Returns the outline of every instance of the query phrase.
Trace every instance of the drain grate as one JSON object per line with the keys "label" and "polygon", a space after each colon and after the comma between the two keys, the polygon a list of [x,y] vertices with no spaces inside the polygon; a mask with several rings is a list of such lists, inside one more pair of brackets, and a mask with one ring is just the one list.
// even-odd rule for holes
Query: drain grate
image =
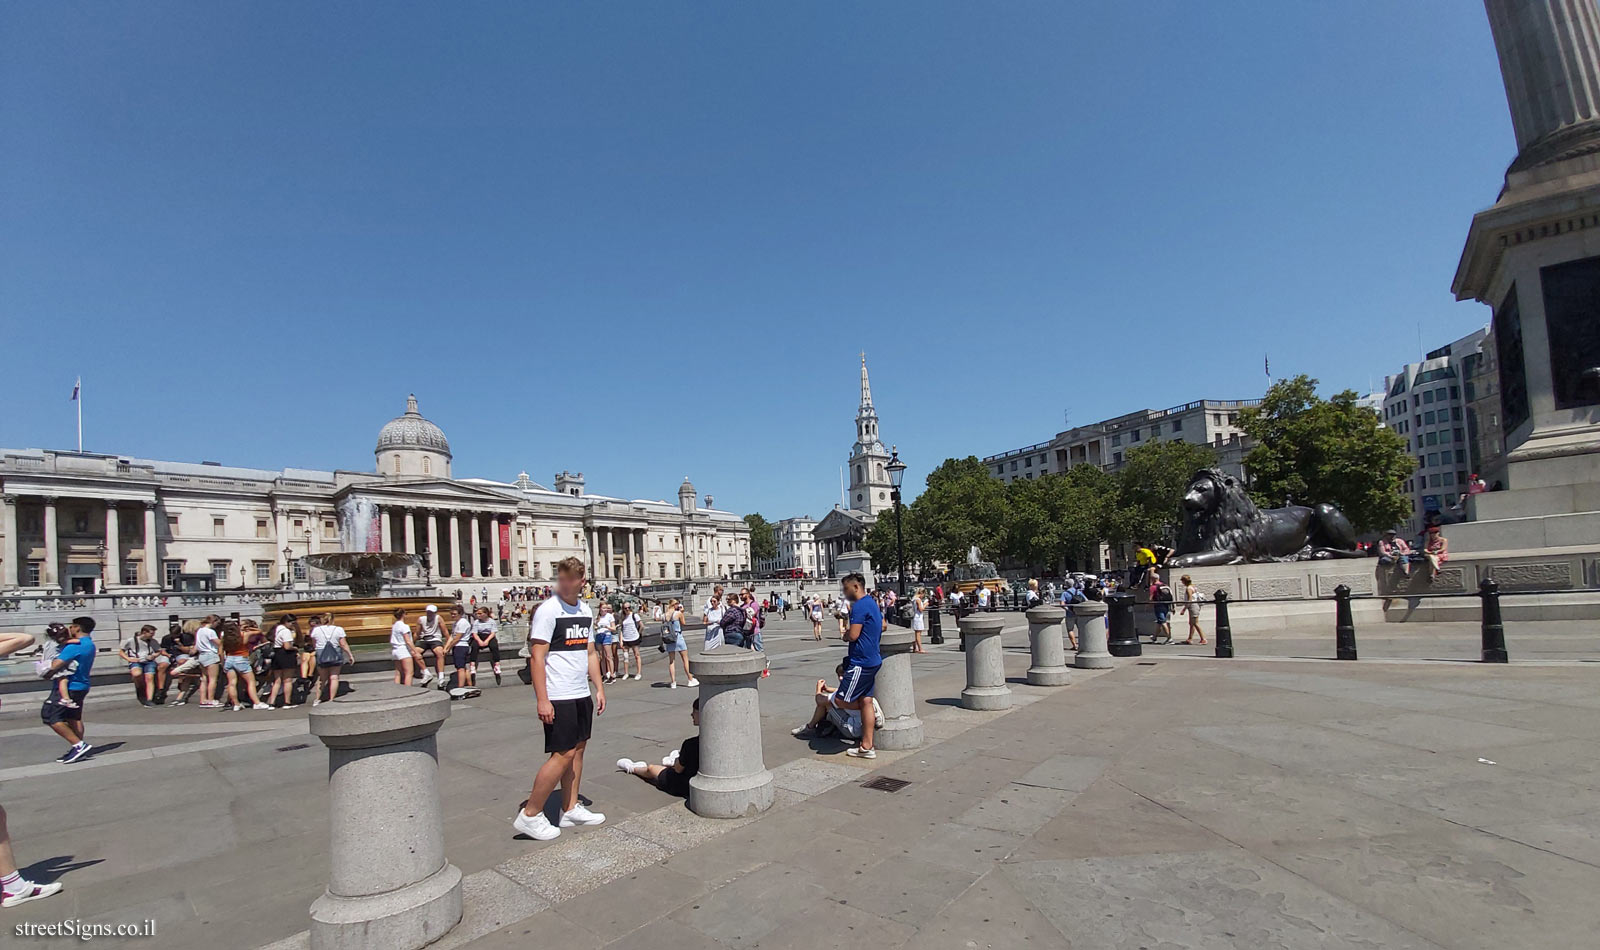
{"label": "drain grate", "polygon": [[863,788],[878,790],[890,793],[895,793],[909,786],[911,781],[885,777],[878,777],[862,784]]}
{"label": "drain grate", "polygon": [[276,748],[275,752],[286,752],[310,748],[310,743],[299,743]]}

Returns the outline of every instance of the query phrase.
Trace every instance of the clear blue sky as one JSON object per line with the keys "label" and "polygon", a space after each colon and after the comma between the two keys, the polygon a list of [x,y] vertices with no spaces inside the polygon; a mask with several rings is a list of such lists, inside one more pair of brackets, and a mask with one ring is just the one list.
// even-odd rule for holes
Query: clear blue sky
{"label": "clear blue sky", "polygon": [[594,492],[670,498],[684,474],[733,510],[820,515],[835,501],[857,401],[857,351],[867,350],[885,439],[899,444],[916,483],[945,456],[990,453],[1049,438],[1061,428],[1148,406],[1260,395],[1265,351],[1277,376],[1301,372],[1361,390],[1426,349],[1486,322],[1485,307],[1453,303],[1448,288],[1472,212],[1492,202],[1515,148],[1485,14],[1479,0],[1386,3],[1138,2],[646,3],[11,3],[0,6],[0,446],[72,447],[72,379],[84,376],[86,449],[236,465],[371,468],[374,434],[412,391],[452,440],[458,474],[503,478],[581,468]]}

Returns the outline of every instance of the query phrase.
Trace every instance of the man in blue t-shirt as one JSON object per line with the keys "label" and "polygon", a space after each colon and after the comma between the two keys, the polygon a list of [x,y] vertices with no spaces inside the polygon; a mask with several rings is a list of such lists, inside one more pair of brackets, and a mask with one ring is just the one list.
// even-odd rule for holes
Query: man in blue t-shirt
{"label": "man in blue t-shirt", "polygon": [[59,692],[53,688],[41,709],[41,720],[69,744],[69,749],[56,761],[69,764],[83,758],[92,748],[84,739],[82,716],[84,703],[89,690],[92,667],[95,659],[96,648],[91,636],[95,626],[94,618],[87,616],[73,618],[69,629],[72,636],[52,663],[51,673],[76,665],[71,676],[67,679],[68,696],[76,705],[67,707],[59,702]]}
{"label": "man in blue t-shirt", "polygon": [[844,636],[849,645],[839,688],[834,695],[833,704],[844,710],[862,710],[862,736],[860,746],[846,750],[847,755],[860,758],[875,758],[874,739],[874,717],[871,706],[876,676],[881,665],[880,641],[883,623],[881,613],[875,599],[866,593],[864,576],[852,572],[842,580],[843,594],[850,604],[847,630]]}

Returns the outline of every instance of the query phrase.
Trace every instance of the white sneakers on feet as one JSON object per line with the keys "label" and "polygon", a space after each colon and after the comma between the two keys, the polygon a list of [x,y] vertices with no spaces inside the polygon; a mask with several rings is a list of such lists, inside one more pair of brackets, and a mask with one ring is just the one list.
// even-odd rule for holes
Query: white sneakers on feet
{"label": "white sneakers on feet", "polygon": [[691,677],[688,681],[686,685],[691,688],[700,686],[699,681],[695,678]]}
{"label": "white sneakers on feet", "polygon": [[520,810],[513,823],[516,830],[536,840],[547,841],[559,837],[561,832],[558,828],[552,825],[542,811],[530,817]]}
{"label": "white sneakers on feet", "polygon": [[617,767],[619,771],[625,772],[631,774],[636,766],[642,763],[637,763],[630,759],[626,758],[622,758],[617,761]]}
{"label": "white sneakers on feet", "polygon": [[670,689],[677,689],[679,684],[675,681],[672,681],[669,686]]}
{"label": "white sneakers on feet", "polygon": [[265,703],[254,703],[251,708],[255,710],[271,710],[273,707]]}
{"label": "white sneakers on feet", "polygon": [[37,884],[23,879],[19,880],[7,886],[0,898],[0,907],[9,908],[55,895],[61,891],[63,886],[59,881],[46,884]]}
{"label": "white sneakers on feet", "polygon": [[580,803],[573,808],[562,813],[560,820],[560,827],[567,828],[582,825],[599,825],[605,822],[605,814],[592,812]]}

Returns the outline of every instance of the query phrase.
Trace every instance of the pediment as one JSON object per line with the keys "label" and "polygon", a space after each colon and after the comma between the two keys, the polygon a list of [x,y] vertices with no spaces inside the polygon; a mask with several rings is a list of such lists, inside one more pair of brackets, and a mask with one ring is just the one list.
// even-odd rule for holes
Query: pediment
{"label": "pediment", "polygon": [[420,504],[431,502],[440,503],[484,504],[503,507],[515,507],[520,501],[520,494],[512,494],[515,490],[500,492],[486,487],[448,479],[417,479],[417,480],[373,482],[351,485],[340,492],[338,497],[353,496],[371,498],[382,502]]}

